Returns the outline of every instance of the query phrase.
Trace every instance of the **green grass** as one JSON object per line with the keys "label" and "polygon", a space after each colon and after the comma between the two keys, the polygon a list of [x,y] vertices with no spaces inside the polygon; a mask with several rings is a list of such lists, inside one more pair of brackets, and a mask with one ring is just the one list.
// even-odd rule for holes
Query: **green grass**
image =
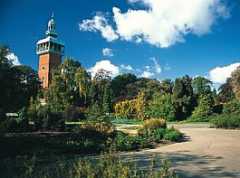
{"label": "green grass", "polygon": [[112,123],[115,124],[120,124],[135,125],[139,125],[143,124],[143,121],[138,119],[116,119],[112,120]]}

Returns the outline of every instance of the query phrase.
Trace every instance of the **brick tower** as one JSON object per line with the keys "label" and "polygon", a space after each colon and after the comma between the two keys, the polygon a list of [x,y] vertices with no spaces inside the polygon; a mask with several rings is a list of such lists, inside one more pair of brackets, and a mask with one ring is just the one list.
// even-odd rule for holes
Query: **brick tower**
{"label": "brick tower", "polygon": [[58,36],[56,32],[56,24],[53,15],[52,16],[48,23],[48,28],[46,32],[46,38],[42,39],[37,42],[37,54],[39,57],[39,61],[38,72],[39,78],[42,83],[42,87],[47,90],[51,81],[51,73],[53,69],[54,69],[61,64],[61,59],[64,53],[64,44],[56,38],[58,37]]}

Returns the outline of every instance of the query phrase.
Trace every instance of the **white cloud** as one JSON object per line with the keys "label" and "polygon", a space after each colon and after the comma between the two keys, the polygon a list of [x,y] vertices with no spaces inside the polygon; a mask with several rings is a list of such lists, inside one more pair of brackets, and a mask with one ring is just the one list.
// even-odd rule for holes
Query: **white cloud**
{"label": "white cloud", "polygon": [[151,57],[150,60],[151,61],[154,63],[151,65],[147,65],[143,68],[145,69],[140,71],[140,75],[139,75],[140,77],[149,78],[154,78],[159,79],[160,77],[161,72],[162,74],[162,69],[158,61],[155,57]]}
{"label": "white cloud", "polygon": [[92,19],[83,20],[82,23],[79,24],[79,29],[82,31],[86,31],[95,32],[100,31],[103,38],[104,37],[108,42],[113,41],[119,38],[118,37],[118,36],[113,29],[108,23],[108,22],[104,16],[97,15]]}
{"label": "white cloud", "polygon": [[156,58],[152,57],[149,61],[153,62],[148,65],[146,65],[141,69],[137,69],[131,66],[132,65],[125,64],[117,65],[113,64],[110,60],[103,60],[97,61],[95,65],[87,70],[92,74],[93,78],[94,77],[98,71],[103,70],[108,71],[111,75],[111,77],[114,77],[121,74],[126,73],[132,73],[136,75],[137,76],[147,78],[153,78],[160,79],[160,75],[162,72],[162,71],[161,67]]}
{"label": "white cloud", "polygon": [[143,73],[139,76],[145,78],[150,78],[154,77],[154,73],[149,71],[143,71]]}
{"label": "white cloud", "polygon": [[222,84],[226,82],[227,78],[229,78],[230,77],[232,72],[239,66],[240,66],[240,63],[234,63],[226,66],[218,67],[217,67],[211,70],[210,70],[209,74],[209,78],[213,83],[218,84]]}
{"label": "white cloud", "polygon": [[108,48],[104,48],[102,51],[103,56],[111,57],[114,56],[113,51],[112,49]]}
{"label": "white cloud", "polygon": [[216,20],[220,17],[227,17],[228,13],[227,9],[221,0],[129,0],[130,3],[140,3],[144,4],[147,10],[135,10],[129,9],[126,13],[122,13],[120,9],[115,7],[113,8],[114,18],[117,28],[117,32],[120,37],[128,41],[135,40],[140,38],[144,41],[156,46],[164,48],[164,47],[168,47],[178,42],[184,42],[184,36],[190,33],[197,35],[202,35],[208,33]]}
{"label": "white cloud", "polygon": [[109,72],[112,77],[117,76],[120,72],[120,71],[119,67],[113,64],[112,64],[110,60],[102,60],[97,62],[96,63],[93,67],[92,67],[89,69],[88,70],[92,75],[94,77],[98,71],[99,72],[100,70],[104,70]]}
{"label": "white cloud", "polygon": [[120,66],[121,70],[126,71],[135,71],[131,65],[127,65],[121,64]]}
{"label": "white cloud", "polygon": [[14,53],[10,53],[5,57],[10,61],[12,61],[10,62],[14,65],[21,65],[21,63],[20,63],[18,58]]}
{"label": "white cloud", "polygon": [[158,74],[160,74],[162,71],[161,67],[156,58],[154,57],[151,58],[151,59],[154,63],[155,72]]}
{"label": "white cloud", "polygon": [[175,44],[176,43],[185,41],[184,37],[189,33],[200,36],[209,33],[215,22],[220,18],[225,18],[229,16],[229,12],[228,9],[222,0],[128,0],[130,4],[140,3],[145,7],[142,9],[133,9],[128,9],[127,12],[122,12],[118,7],[113,7],[113,18],[115,23],[116,29],[110,26],[104,16],[96,16],[90,20],[84,20],[80,25],[80,29],[84,31],[100,31],[103,37],[110,41],[120,39],[128,41],[135,41],[136,43],[145,42],[158,47],[165,48]]}

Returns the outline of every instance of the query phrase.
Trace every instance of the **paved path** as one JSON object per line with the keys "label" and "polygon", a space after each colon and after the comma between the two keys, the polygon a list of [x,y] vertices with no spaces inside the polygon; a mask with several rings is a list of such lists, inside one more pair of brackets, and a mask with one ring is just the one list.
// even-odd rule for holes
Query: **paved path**
{"label": "paved path", "polygon": [[139,162],[141,162],[141,165],[145,165],[150,157],[161,156],[159,157],[168,159],[172,161],[172,166],[181,177],[208,178],[223,178],[227,177],[240,178],[240,130],[224,130],[209,128],[205,124],[197,125],[176,125],[175,127],[179,128],[185,134],[187,139],[185,142],[164,146],[160,146],[154,149],[141,151],[136,153],[127,154],[127,157],[133,157]]}

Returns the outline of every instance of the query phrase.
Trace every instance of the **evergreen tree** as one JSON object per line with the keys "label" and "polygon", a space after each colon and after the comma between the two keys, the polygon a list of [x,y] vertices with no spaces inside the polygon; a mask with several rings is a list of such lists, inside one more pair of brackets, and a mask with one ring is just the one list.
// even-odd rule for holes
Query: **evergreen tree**
{"label": "evergreen tree", "polygon": [[192,80],[189,76],[185,76],[182,78],[177,78],[175,81],[175,82],[173,90],[173,101],[176,113],[176,118],[177,120],[181,120],[185,119],[190,116],[192,112],[195,105],[192,85]]}

